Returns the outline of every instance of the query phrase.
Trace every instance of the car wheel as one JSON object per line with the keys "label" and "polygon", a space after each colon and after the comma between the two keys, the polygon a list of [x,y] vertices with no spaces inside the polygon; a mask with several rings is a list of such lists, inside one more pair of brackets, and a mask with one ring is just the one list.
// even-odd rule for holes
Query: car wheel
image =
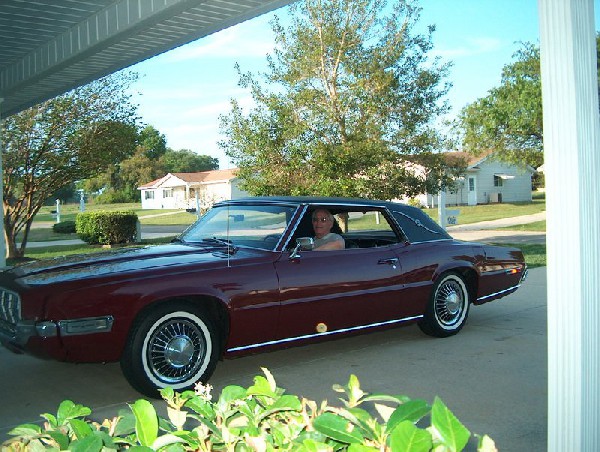
{"label": "car wheel", "polygon": [[437,337],[446,337],[458,333],[466,322],[470,303],[470,298],[468,289],[466,284],[462,277],[455,273],[448,273],[441,276],[439,280],[434,284],[430,300],[423,318],[419,323],[420,329],[426,334]]}
{"label": "car wheel", "polygon": [[176,390],[182,390],[190,388],[199,381],[205,382],[213,372],[219,355],[219,348],[213,323],[207,315],[193,309],[188,305],[180,303],[160,306],[137,319],[130,333],[121,361],[122,371],[129,383],[139,392],[150,397],[160,398],[158,390],[165,387],[171,387]]}

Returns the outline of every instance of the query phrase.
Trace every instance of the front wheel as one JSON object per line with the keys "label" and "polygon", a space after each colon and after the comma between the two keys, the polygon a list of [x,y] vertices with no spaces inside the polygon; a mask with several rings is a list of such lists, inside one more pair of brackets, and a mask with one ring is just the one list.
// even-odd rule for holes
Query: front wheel
{"label": "front wheel", "polygon": [[437,337],[446,337],[458,333],[466,323],[470,302],[469,292],[465,282],[462,277],[455,273],[448,273],[443,275],[434,285],[430,300],[423,318],[419,323],[420,329],[426,334]]}
{"label": "front wheel", "polygon": [[134,389],[145,395],[156,398],[160,396],[158,390],[165,387],[170,387],[176,390],[190,389],[198,381],[206,382],[214,370],[218,359],[219,349],[215,329],[210,317],[184,303],[173,303],[155,308],[136,320],[128,339],[121,361],[121,367],[124,375]]}

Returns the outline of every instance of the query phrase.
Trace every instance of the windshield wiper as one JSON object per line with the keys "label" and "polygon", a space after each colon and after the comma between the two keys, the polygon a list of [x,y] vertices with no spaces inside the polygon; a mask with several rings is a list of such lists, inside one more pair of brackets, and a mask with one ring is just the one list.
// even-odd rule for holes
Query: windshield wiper
{"label": "windshield wiper", "polygon": [[233,254],[237,252],[238,248],[229,240],[213,237],[211,238],[205,238],[200,241],[203,243],[208,243],[216,245],[219,245],[227,247],[227,252]]}

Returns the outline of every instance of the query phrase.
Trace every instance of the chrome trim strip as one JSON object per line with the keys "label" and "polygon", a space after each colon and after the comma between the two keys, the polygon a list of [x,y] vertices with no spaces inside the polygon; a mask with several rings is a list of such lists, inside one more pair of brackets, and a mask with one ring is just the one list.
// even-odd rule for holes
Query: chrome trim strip
{"label": "chrome trim strip", "polygon": [[418,315],[399,319],[397,319],[370,324],[336,330],[322,333],[310,334],[277,340],[237,347],[234,347],[226,350],[227,352],[231,352],[258,348],[266,346],[274,345],[292,342],[311,338],[331,335],[363,330],[365,329],[401,323],[422,318],[424,315]]}
{"label": "chrome trim strip", "polygon": [[[288,244],[294,235],[299,225],[301,220],[305,213],[308,208],[308,204],[298,206],[292,218],[296,218],[292,231],[289,234],[287,239],[283,245],[282,250],[285,250]],[[277,244],[274,249],[276,251],[281,243],[281,241],[285,234],[285,231],[280,238]],[[301,210],[300,214],[298,212]]]}
{"label": "chrome trim strip", "polygon": [[504,293],[516,290],[517,289],[521,286],[521,283],[520,283],[516,285],[498,292],[497,292],[481,297],[478,298],[477,301],[481,301],[486,299],[489,298],[504,294]]}

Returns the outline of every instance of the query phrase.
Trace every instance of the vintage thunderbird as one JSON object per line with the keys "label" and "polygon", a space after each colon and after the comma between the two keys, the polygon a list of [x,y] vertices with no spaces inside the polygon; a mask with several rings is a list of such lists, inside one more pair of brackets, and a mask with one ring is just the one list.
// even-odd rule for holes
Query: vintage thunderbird
{"label": "vintage thunderbird", "polygon": [[[523,282],[527,269],[520,249],[454,240],[420,209],[399,203],[333,198],[265,197],[219,202],[171,244],[113,250],[104,253],[37,261],[10,268],[0,272],[0,342],[11,351],[71,362],[120,362],[125,377],[134,388],[148,396],[158,396],[157,388],[170,387],[181,390],[209,378],[220,358],[416,322],[424,333],[442,338],[457,333],[465,324],[470,304],[481,304],[513,293]],[[345,238],[345,249],[329,251],[312,250],[312,211],[325,208],[335,216],[334,230]]]}

